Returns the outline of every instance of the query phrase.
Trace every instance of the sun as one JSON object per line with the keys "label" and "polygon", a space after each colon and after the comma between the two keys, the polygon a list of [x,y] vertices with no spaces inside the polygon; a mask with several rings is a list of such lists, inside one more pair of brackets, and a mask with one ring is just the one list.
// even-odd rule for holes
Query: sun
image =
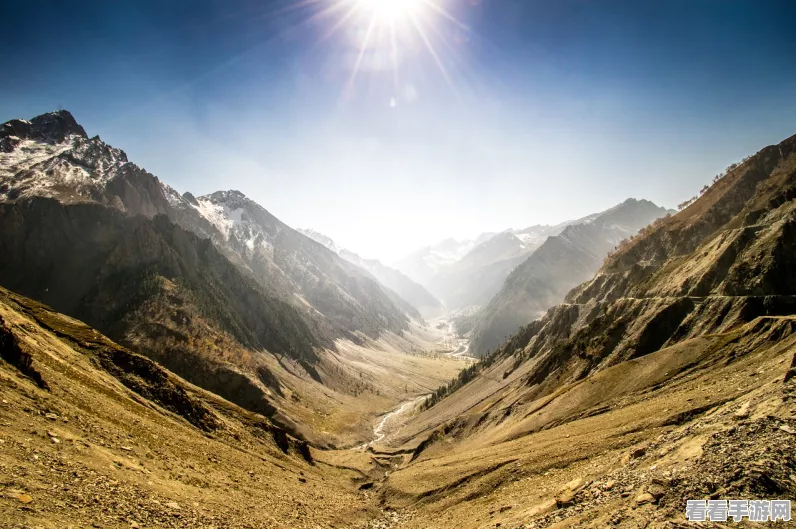
{"label": "sun", "polygon": [[424,0],[357,0],[360,9],[367,12],[368,11],[379,20],[389,22],[394,22],[418,16],[429,4]]}
{"label": "sun", "polygon": [[458,92],[448,71],[448,65],[462,63],[461,52],[471,32],[448,8],[448,3],[454,7],[462,0],[300,0],[320,7],[312,17],[313,23],[325,28],[321,31],[321,41],[326,41],[333,35],[342,32],[351,46],[351,51],[340,64],[345,64],[344,68],[350,72],[349,80],[344,90],[346,94],[354,93],[355,82],[360,72],[367,72],[374,78],[382,73],[391,73],[394,94],[385,100],[394,108],[398,100],[398,92],[403,93],[406,100],[415,100],[416,90],[411,83],[403,81],[402,74],[405,68],[422,64],[422,49],[454,93]]}

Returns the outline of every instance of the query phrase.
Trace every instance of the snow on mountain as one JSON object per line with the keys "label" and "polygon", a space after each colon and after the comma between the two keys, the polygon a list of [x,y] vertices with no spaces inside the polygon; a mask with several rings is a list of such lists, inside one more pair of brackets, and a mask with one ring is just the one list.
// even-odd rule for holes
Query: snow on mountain
{"label": "snow on mountain", "polygon": [[46,196],[54,198],[88,198],[101,194],[108,182],[119,174],[120,169],[129,163],[125,153],[106,144],[97,137],[90,139],[76,130],[71,130],[57,141],[45,141],[36,131],[42,132],[36,123],[15,119],[16,128],[5,124],[0,132],[6,134],[0,141],[0,199],[13,200],[30,196]]}
{"label": "snow on mountain", "polygon": [[350,337],[359,332],[375,337],[385,330],[400,332],[417,311],[384,290],[372,275],[313,242],[277,219],[261,206],[238,191],[220,191],[196,198],[190,193],[181,194],[127,159],[124,152],[106,144],[98,137],[90,138],[69,112],[61,111],[38,116],[29,121],[16,119],[0,125],[0,201],[12,201],[28,197],[51,197],[63,203],[93,201],[129,214],[150,217],[165,215],[173,222],[203,238],[210,239],[229,260],[248,271],[265,289],[306,312],[314,321],[318,332]]}

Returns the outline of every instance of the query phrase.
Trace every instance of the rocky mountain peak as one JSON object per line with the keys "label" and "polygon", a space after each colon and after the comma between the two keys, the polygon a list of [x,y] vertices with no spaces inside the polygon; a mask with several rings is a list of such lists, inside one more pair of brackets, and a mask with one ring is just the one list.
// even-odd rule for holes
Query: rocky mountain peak
{"label": "rocky mountain peak", "polygon": [[257,204],[242,192],[238,190],[220,190],[209,194],[199,197],[199,201],[206,201],[219,206],[225,206],[230,209],[244,209],[248,206],[257,206]]}
{"label": "rocky mountain peak", "polygon": [[60,143],[70,136],[79,136],[87,140],[88,136],[83,127],[79,125],[71,113],[65,110],[60,110],[36,116],[29,121],[21,119],[13,119],[0,126],[0,139],[15,137],[19,139],[29,139],[49,143]]}

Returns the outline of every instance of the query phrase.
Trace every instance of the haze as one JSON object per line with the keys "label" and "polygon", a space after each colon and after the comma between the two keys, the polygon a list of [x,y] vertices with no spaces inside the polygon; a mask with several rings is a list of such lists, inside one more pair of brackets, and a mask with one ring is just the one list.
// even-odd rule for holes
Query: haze
{"label": "haze", "polygon": [[669,208],[693,195],[731,161],[791,134],[796,118],[796,41],[792,29],[796,6],[791,2],[674,1],[653,3],[622,1],[445,1],[441,4],[457,22],[439,13],[421,13],[423,34],[409,28],[400,34],[396,45],[375,35],[386,26],[380,21],[368,39],[369,18],[356,15],[342,21],[343,10],[317,15],[330,6],[320,1],[299,6],[289,2],[179,2],[29,2],[2,9],[4,81],[0,87],[0,121],[36,115],[60,107],[70,109],[88,131],[127,151],[132,159],[177,189],[198,195],[221,189],[239,189],[293,227],[314,228],[361,255],[391,262],[419,247],[449,237],[473,237],[481,232],[555,223],[605,209],[629,197],[644,198]]}

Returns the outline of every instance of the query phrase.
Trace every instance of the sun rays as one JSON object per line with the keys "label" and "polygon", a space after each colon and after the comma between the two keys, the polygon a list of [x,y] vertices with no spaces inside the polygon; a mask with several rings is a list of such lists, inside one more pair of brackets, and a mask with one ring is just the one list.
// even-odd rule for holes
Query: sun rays
{"label": "sun rays", "polygon": [[450,30],[469,32],[469,28],[444,6],[445,0],[309,0],[301,4],[312,7],[313,12],[310,18],[313,24],[321,28],[320,38],[324,43],[340,32],[351,34],[350,45],[353,50],[344,66],[348,69],[345,93],[352,93],[366,70],[375,75],[389,69],[396,94],[389,96],[390,106],[394,106],[401,89],[401,70],[403,65],[412,60],[429,62],[455,95],[459,95],[448,65],[452,62],[450,55],[458,51]]}

